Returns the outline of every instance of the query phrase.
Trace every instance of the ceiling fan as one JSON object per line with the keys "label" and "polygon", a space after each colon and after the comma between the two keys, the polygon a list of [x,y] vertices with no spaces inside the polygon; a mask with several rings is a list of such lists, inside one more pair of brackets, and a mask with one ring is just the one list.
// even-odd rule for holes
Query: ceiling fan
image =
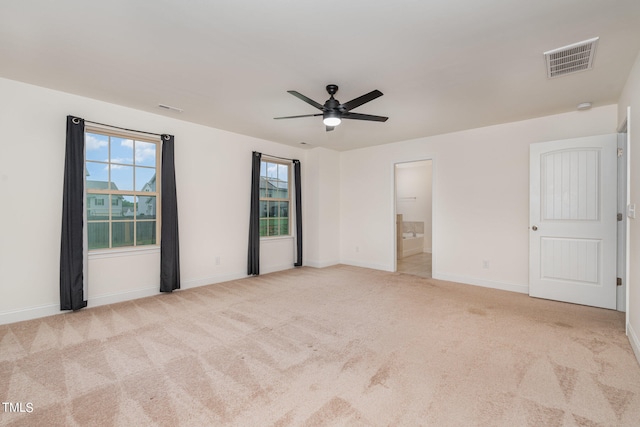
{"label": "ceiling fan", "polygon": [[323,105],[303,95],[296,91],[290,90],[289,93],[307,103],[322,111],[322,113],[304,115],[281,117],[277,117],[274,119],[284,119],[308,117],[323,116],[323,121],[326,127],[326,131],[332,131],[336,126],[340,124],[342,119],[347,119],[373,121],[385,122],[389,117],[364,114],[350,112],[350,110],[373,100],[383,95],[379,90],[375,90],[345,103],[341,104],[334,96],[338,90],[338,86],[334,84],[328,84],[325,88],[330,95],[330,97]]}

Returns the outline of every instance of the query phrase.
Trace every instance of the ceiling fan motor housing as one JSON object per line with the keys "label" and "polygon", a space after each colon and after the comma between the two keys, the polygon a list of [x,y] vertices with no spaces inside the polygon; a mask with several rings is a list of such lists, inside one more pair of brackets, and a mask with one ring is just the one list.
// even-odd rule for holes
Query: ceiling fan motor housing
{"label": "ceiling fan motor housing", "polygon": [[326,89],[329,94],[333,96],[338,90],[338,86],[334,84],[330,84],[326,86]]}

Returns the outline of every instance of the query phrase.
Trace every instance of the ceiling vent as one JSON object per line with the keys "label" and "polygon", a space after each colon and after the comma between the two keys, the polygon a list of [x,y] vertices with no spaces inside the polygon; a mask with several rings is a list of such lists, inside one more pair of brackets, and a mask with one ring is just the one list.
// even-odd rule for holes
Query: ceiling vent
{"label": "ceiling vent", "polygon": [[599,38],[597,37],[591,39],[548,51],[544,53],[546,61],[547,71],[547,77],[552,78],[577,72],[587,70],[592,68],[596,45]]}

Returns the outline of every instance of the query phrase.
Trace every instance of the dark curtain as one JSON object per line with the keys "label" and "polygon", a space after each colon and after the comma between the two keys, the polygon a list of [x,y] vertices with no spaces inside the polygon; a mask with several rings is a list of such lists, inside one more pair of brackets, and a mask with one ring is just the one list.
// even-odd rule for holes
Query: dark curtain
{"label": "dark curtain", "polygon": [[259,209],[260,193],[260,177],[261,153],[253,151],[252,160],[251,192],[250,215],[249,235],[248,250],[248,275],[259,275],[260,241],[260,214]]}
{"label": "dark curtain", "polygon": [[84,134],[85,124],[83,119],[67,115],[66,134],[66,143],[64,177],[60,267],[60,304],[61,310],[77,310],[87,306],[83,293],[83,227],[84,185]]}
{"label": "dark curtain", "polygon": [[160,292],[171,292],[176,289],[180,289],[179,235],[178,234],[178,218],[175,173],[174,150],[174,136],[170,135],[162,135],[161,198],[161,255],[160,288]]}
{"label": "dark curtain", "polygon": [[303,249],[302,248],[303,243],[302,234],[302,213],[301,190],[301,166],[299,160],[293,160],[294,172],[295,198],[295,210],[296,218],[295,216],[296,232],[296,260],[294,264],[297,267],[302,266]]}

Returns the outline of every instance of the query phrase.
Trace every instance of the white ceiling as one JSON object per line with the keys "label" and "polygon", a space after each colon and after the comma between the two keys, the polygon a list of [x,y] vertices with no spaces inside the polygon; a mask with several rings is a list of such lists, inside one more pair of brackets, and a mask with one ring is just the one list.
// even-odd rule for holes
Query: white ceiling
{"label": "white ceiling", "polygon": [[[577,104],[588,100],[595,106],[616,103],[640,47],[640,0],[395,0],[313,0],[197,0],[189,1],[167,0],[1,0],[0,5],[0,76],[286,144],[345,150],[576,110]],[[273,117],[317,113],[316,109],[285,92],[293,89],[323,104],[328,97],[324,87],[331,82],[341,86],[336,98],[343,103],[377,88],[385,95],[353,111],[390,117],[386,123],[346,120],[334,131],[326,133],[320,117],[273,121]],[[543,52],[594,37],[600,37],[592,70],[547,80]],[[182,114],[159,109],[160,103],[185,109]]]}

